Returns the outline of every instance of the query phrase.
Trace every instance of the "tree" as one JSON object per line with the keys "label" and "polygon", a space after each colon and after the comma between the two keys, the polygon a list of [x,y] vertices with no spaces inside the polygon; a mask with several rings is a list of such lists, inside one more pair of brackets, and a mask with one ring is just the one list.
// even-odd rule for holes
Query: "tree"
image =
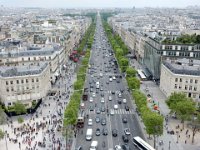
{"label": "tree", "polygon": [[17,115],[26,113],[27,111],[25,105],[23,104],[19,101],[18,101],[14,103],[14,109]]}
{"label": "tree", "polygon": [[174,110],[175,111],[177,116],[181,119],[181,121],[183,124],[183,130],[184,128],[184,121],[188,119],[190,119],[190,117],[194,114],[195,110],[195,103],[191,100],[184,100],[186,101],[181,101],[177,102],[175,107]]}
{"label": "tree", "polygon": [[120,59],[119,57],[119,62],[122,72],[125,72],[127,68],[129,65],[129,60],[127,58],[123,57],[121,57]]}
{"label": "tree", "polygon": [[123,50],[119,48],[117,48],[115,54],[118,59],[120,57],[123,56]]}
{"label": "tree", "polygon": [[176,102],[177,104],[178,102],[188,100],[188,99],[185,93],[179,92],[180,93],[175,92],[171,94],[169,98],[168,98],[166,102],[169,107],[169,108],[173,110],[176,106]]}
{"label": "tree", "polygon": [[138,78],[134,77],[130,77],[126,79],[128,80],[127,81],[129,88],[130,89],[139,89],[140,87],[140,80]]}
{"label": "tree", "polygon": [[135,77],[137,72],[133,67],[128,67],[126,71],[126,77]]}
{"label": "tree", "polygon": [[84,82],[83,80],[77,80],[74,84],[74,90],[81,90],[83,88]]}
{"label": "tree", "polygon": [[158,114],[147,109],[145,115],[143,115],[143,118],[147,133],[147,134],[152,135],[154,135],[154,149],[156,144],[155,142],[156,141],[155,139],[155,135],[162,135],[163,133],[163,121],[164,121],[163,117]]}
{"label": "tree", "polygon": [[5,133],[0,129],[0,140],[4,138]]}
{"label": "tree", "polygon": [[19,117],[17,118],[18,122],[19,123],[23,123],[24,121],[25,120],[21,117]]}
{"label": "tree", "polygon": [[0,125],[4,124],[6,120],[6,117],[4,112],[1,106],[0,107]]}

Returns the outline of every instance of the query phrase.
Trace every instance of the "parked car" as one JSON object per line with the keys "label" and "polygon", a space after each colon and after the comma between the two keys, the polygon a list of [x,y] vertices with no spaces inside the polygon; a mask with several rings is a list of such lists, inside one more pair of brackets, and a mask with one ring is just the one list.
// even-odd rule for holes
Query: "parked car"
{"label": "parked car", "polygon": [[130,132],[130,128],[125,128],[124,131],[125,135],[130,135],[131,133]]}

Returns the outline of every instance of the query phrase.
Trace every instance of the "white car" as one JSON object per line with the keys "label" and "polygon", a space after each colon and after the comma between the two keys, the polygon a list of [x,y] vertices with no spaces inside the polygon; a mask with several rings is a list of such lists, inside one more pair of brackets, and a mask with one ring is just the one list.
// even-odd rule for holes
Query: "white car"
{"label": "white car", "polygon": [[117,110],[118,109],[118,105],[114,105],[114,109]]}
{"label": "white car", "polygon": [[119,93],[118,96],[120,99],[122,97],[121,93]]}
{"label": "white car", "polygon": [[127,100],[125,99],[123,99],[123,103],[126,104],[127,102]]}
{"label": "white car", "polygon": [[100,77],[104,76],[102,75],[104,74],[100,73]]}
{"label": "white car", "polygon": [[93,92],[92,97],[96,97],[96,94],[94,93]]}
{"label": "white car", "polygon": [[130,132],[130,128],[125,128],[124,131],[125,135],[130,135],[131,133]]}
{"label": "white car", "polygon": [[93,102],[93,97],[90,97],[89,102]]}
{"label": "white car", "polygon": [[112,96],[109,96],[108,100],[109,98],[109,101],[112,101]]}
{"label": "white car", "polygon": [[119,145],[115,145],[115,150],[122,150],[121,146]]}
{"label": "white car", "polygon": [[92,124],[92,119],[88,119],[88,126],[92,126],[93,122]]}
{"label": "white car", "polygon": [[113,80],[116,80],[116,78],[117,77],[113,76]]}
{"label": "white car", "polygon": [[110,115],[114,115],[114,110],[112,108],[110,111]]}
{"label": "white car", "polygon": [[109,78],[109,81],[112,82],[112,78]]}
{"label": "white car", "polygon": [[105,101],[103,97],[101,99],[101,103],[105,103]]}

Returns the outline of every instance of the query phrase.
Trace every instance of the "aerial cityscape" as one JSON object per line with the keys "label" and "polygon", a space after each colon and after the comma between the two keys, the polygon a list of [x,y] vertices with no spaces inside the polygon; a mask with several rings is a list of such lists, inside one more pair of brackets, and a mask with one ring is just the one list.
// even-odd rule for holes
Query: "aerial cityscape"
{"label": "aerial cityscape", "polygon": [[200,10],[199,2],[195,0],[154,0],[150,1],[146,0],[135,1],[129,0],[120,1],[116,0],[48,0],[36,0],[32,1],[26,0],[0,0],[0,150],[200,150],[200,144]]}

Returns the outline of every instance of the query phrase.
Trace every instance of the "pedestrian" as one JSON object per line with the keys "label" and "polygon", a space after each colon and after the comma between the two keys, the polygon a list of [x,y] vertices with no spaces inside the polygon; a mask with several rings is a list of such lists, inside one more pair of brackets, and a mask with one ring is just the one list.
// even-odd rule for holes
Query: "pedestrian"
{"label": "pedestrian", "polygon": [[187,142],[187,140],[185,140],[185,145]]}

